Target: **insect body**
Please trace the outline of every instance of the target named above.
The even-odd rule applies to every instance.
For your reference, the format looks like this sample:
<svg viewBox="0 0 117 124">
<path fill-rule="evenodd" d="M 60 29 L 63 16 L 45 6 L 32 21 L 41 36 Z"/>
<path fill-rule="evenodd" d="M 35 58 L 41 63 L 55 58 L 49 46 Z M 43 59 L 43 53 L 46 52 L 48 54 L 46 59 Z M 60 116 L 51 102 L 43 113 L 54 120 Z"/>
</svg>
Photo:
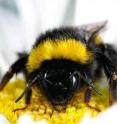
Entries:
<svg viewBox="0 0 117 124">
<path fill-rule="evenodd" d="M 35 84 L 39 88 L 41 88 L 43 92 L 51 102 L 54 105 L 64 105 L 68 103 L 72 98 L 75 92 L 79 90 L 84 86 L 87 88 L 84 94 L 85 102 L 88 103 L 90 99 L 93 90 L 99 94 L 102 94 L 94 87 L 94 82 L 97 77 L 101 79 L 101 73 L 103 69 L 106 75 L 109 80 L 110 94 L 110 102 L 114 103 L 113 102 L 117 100 L 117 53 L 114 48 L 108 45 L 103 43 L 102 39 L 98 36 L 99 31 L 105 26 L 105 22 L 101 22 L 103 23 L 99 23 L 92 25 L 87 25 L 79 27 L 74 28 L 72 27 L 68 27 L 56 29 L 49 31 L 44 34 L 40 35 L 29 54 L 26 54 L 20 58 L 14 63 L 13 63 L 8 71 L 2 79 L 0 86 L 0 91 L 6 86 L 7 82 L 11 79 L 13 75 L 22 71 L 25 71 L 26 78 L 28 85 L 24 91 L 21 95 L 16 101 L 16 102 L 20 100 L 25 94 L 26 98 L 26 104 L 29 104 L 32 92 L 32 88 Z"/>
</svg>

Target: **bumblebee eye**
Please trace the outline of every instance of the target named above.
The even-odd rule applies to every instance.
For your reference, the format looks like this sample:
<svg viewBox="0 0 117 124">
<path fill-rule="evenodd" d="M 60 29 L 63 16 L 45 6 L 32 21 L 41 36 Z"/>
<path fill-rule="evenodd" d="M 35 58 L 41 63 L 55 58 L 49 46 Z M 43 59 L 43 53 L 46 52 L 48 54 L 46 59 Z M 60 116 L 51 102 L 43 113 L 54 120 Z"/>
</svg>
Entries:
<svg viewBox="0 0 117 124">
<path fill-rule="evenodd" d="M 44 73 L 44 77 L 46 80 L 47 76 L 47 72 Z"/>
<path fill-rule="evenodd" d="M 79 77 L 76 73 L 72 73 L 67 80 L 67 82 L 71 84 L 71 88 L 75 89 L 76 88 L 77 88 L 79 81 Z"/>
<path fill-rule="evenodd" d="M 73 85 L 76 81 L 76 77 L 74 76 L 72 77 L 73 83 Z"/>
</svg>

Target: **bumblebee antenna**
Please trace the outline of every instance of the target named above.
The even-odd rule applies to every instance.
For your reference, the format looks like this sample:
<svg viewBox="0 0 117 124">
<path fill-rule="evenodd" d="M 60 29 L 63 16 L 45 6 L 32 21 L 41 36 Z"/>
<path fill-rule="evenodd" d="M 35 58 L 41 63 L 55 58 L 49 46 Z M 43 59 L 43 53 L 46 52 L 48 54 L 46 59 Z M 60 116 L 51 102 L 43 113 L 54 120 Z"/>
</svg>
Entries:
<svg viewBox="0 0 117 124">
<path fill-rule="evenodd" d="M 34 79 L 30 80 L 29 79 L 29 84 L 25 89 L 21 95 L 15 100 L 16 103 L 29 91 L 35 83 L 36 81 L 40 76 L 38 74 Z"/>
<path fill-rule="evenodd" d="M 86 82 L 97 94 L 101 96 L 103 94 L 98 90 L 97 90 L 93 83 L 92 84 L 92 80 L 91 82 Z"/>
<path fill-rule="evenodd" d="M 103 94 L 99 90 L 98 91 L 92 82 L 92 80 L 89 79 L 84 71 L 85 77 L 78 72 L 76 73 L 79 75 L 79 77 L 81 77 L 99 95 L 101 96 Z M 85 78 L 86 77 L 86 78 Z"/>
</svg>

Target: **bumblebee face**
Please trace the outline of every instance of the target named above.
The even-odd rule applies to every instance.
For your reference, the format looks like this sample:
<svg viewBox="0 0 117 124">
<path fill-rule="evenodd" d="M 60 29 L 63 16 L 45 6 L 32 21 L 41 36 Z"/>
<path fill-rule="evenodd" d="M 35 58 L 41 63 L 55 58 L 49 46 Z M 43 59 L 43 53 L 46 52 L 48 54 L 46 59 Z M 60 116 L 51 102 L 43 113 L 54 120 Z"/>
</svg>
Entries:
<svg viewBox="0 0 117 124">
<path fill-rule="evenodd" d="M 52 104 L 57 105 L 57 104 L 61 105 L 62 104 L 66 104 L 71 98 L 74 92 L 77 88 L 79 80 L 78 75 L 74 74 L 72 71 L 64 69 L 60 69 L 56 70 L 50 69 L 52 70 L 49 70 L 44 73 L 43 74 L 43 79 L 40 81 L 42 81 L 41 86 L 44 92 L 45 92 L 52 103 Z"/>
<path fill-rule="evenodd" d="M 60 61 L 56 60 L 52 60 L 52 61 L 46 63 L 46 65 L 45 63 L 41 69 L 41 75 L 40 82 L 38 86 L 41 87 L 41 88 L 45 94 L 48 98 L 51 103 L 55 105 L 64 105 L 68 103 L 68 102 L 72 97 L 74 93 L 78 88 L 78 86 L 80 82 L 79 77 L 75 72 L 75 69 L 77 68 L 71 67 L 68 68 L 69 65 L 73 66 L 71 64 L 66 61 L 65 63 L 65 61 L 61 63 L 61 59 Z"/>
</svg>

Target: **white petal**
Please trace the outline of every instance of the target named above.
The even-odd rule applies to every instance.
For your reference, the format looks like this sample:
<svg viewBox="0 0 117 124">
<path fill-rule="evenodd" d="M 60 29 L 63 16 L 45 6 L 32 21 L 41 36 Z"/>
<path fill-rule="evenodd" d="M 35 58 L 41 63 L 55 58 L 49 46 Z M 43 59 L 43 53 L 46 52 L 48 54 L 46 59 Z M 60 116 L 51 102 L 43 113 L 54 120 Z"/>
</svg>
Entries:
<svg viewBox="0 0 117 124">
<path fill-rule="evenodd" d="M 95 118 L 93 119 L 92 119 L 86 115 L 80 124 L 117 124 L 117 105 L 115 105 L 111 107 L 107 110 L 103 112 Z"/>
<path fill-rule="evenodd" d="M 34 121 L 31 117 L 30 115 L 26 114 L 24 115 L 22 115 L 19 119 L 17 124 L 26 124 L 24 123 L 31 124 L 48 124 L 46 120 Z M 1 123 L 0 122 L 0 124 L 1 124 Z"/>
<path fill-rule="evenodd" d="M 87 114 L 86 114 L 83 119 L 80 123 L 81 124 L 93 124 L 91 122 L 93 121 L 91 117 L 90 119 L 90 116 Z M 79 122 L 77 123 L 79 124 Z"/>
<path fill-rule="evenodd" d="M 26 115 L 22 115 L 19 119 L 17 124 L 26 124 L 24 123 L 30 124 L 34 124 L 33 120 L 31 118 L 27 113 Z"/>
<path fill-rule="evenodd" d="M 0 115 L 0 124 L 10 124 L 8 120 L 7 121 L 6 117 L 1 114 Z"/>
</svg>

